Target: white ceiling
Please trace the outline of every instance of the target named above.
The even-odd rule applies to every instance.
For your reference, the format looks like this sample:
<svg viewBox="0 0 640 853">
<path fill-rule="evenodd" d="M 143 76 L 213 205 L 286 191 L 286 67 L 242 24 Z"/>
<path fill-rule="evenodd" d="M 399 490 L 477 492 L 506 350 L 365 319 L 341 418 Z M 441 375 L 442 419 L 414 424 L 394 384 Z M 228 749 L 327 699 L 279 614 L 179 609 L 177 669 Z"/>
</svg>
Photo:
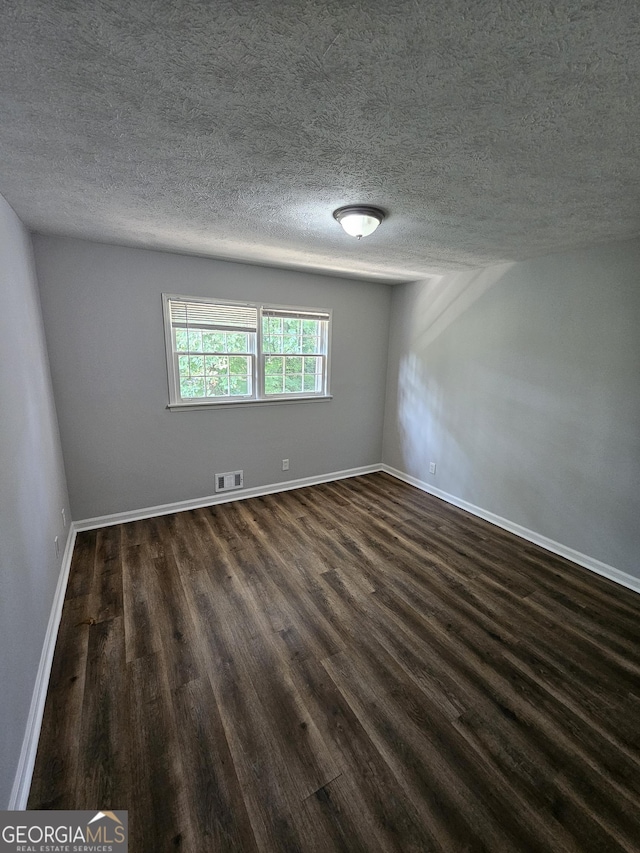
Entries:
<svg viewBox="0 0 640 853">
<path fill-rule="evenodd" d="M 0 28 L 0 191 L 31 230 L 392 281 L 531 256 L 640 234 L 640 4 L 626 0 L 508 0 L 200 0 L 4 0 Z M 356 202 L 381 205 L 390 215 L 374 235 L 359 242 L 346 236 L 331 216 L 335 207 Z"/>
</svg>

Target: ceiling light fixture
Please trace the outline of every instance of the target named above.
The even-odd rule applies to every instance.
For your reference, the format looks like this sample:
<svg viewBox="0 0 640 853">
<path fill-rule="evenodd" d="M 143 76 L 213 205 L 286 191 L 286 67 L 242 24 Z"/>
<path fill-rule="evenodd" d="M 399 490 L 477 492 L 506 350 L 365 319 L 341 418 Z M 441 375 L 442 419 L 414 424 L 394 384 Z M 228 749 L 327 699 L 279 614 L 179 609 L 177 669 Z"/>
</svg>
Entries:
<svg viewBox="0 0 640 853">
<path fill-rule="evenodd" d="M 381 223 L 385 217 L 384 211 L 378 207 L 358 205 L 351 205 L 342 207 L 334 211 L 333 216 L 340 224 L 348 235 L 359 238 L 372 234 Z"/>
</svg>

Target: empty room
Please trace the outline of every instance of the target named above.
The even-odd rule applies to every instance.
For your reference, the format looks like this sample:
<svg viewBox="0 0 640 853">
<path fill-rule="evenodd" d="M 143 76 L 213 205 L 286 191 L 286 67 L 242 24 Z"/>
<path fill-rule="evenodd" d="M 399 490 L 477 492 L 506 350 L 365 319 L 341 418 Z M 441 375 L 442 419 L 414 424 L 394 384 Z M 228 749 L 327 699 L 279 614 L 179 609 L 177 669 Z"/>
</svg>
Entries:
<svg viewBox="0 0 640 853">
<path fill-rule="evenodd" d="M 640 846 L 640 16 L 632 2 L 449 2 L 286 0 L 79 2 L 7 0 L 0 30 L 0 684 L 0 844 L 2 849 L 299 853 L 422 851 L 457 853 L 638 852 Z M 83 848 L 72 844 L 71 811 L 88 827 Z"/>
</svg>

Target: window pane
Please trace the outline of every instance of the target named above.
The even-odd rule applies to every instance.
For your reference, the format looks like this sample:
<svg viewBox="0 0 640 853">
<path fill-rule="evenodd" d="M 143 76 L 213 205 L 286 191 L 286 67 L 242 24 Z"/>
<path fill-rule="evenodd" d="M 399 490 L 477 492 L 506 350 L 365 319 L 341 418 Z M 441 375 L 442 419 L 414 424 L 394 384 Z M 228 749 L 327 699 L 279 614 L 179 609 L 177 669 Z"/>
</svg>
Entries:
<svg viewBox="0 0 640 853">
<path fill-rule="evenodd" d="M 315 320 L 304 320 L 302 324 L 302 333 L 305 335 L 312 335 L 317 336 L 319 333 L 319 321 Z"/>
<path fill-rule="evenodd" d="M 283 370 L 283 360 L 281 357 L 267 356 L 265 358 L 265 375 L 272 375 L 281 374 Z"/>
<path fill-rule="evenodd" d="M 302 373 L 302 365 L 303 359 L 300 357 L 287 357 L 286 362 L 285 371 L 287 375 L 294 373 Z"/>
<path fill-rule="evenodd" d="M 265 379 L 265 394 L 281 394 L 283 391 L 283 377 L 279 376 L 266 376 Z"/>
<path fill-rule="evenodd" d="M 204 360 L 202 356 L 191 356 L 189 359 L 189 370 L 191 375 L 204 373 Z"/>
<path fill-rule="evenodd" d="M 296 353 L 300 352 L 301 348 L 301 340 L 298 336 L 292 335 L 285 335 L 282 340 L 282 352 L 289 353 Z"/>
<path fill-rule="evenodd" d="M 222 372 L 226 373 L 228 369 L 228 357 L 224 355 L 219 356 L 211 356 L 211 370 L 214 372 Z"/>
<path fill-rule="evenodd" d="M 227 335 L 227 352 L 249 352 L 248 339 L 247 334 L 237 333 Z"/>
<path fill-rule="evenodd" d="M 217 397 L 224 396 L 228 396 L 229 390 L 228 379 L 225 375 L 209 378 L 207 381 L 207 396 L 212 396 Z"/>
<path fill-rule="evenodd" d="M 179 373 L 181 377 L 189 377 L 189 356 L 179 356 L 178 361 L 179 369 Z"/>
<path fill-rule="evenodd" d="M 186 329 L 176 329 L 175 331 L 176 351 L 180 352 L 188 350 L 188 334 Z"/>
<path fill-rule="evenodd" d="M 202 334 L 201 330 L 189 329 L 188 332 L 188 348 L 190 352 L 202 352 Z"/>
<path fill-rule="evenodd" d="M 305 374 L 319 373 L 321 369 L 320 359 L 318 358 L 304 357 L 304 370 Z"/>
<path fill-rule="evenodd" d="M 181 393 L 183 397 L 193 398 L 202 397 L 204 396 L 204 377 L 192 377 L 190 378 L 181 380 Z"/>
<path fill-rule="evenodd" d="M 225 338 L 225 334 L 220 332 L 203 332 L 202 337 L 203 352 L 222 352 L 226 350 Z"/>
<path fill-rule="evenodd" d="M 317 384 L 317 380 L 320 378 L 310 374 L 305 374 L 304 379 L 303 387 L 305 392 L 317 392 L 318 389 Z"/>
<path fill-rule="evenodd" d="M 283 325 L 285 334 L 299 335 L 301 331 L 301 321 L 298 319 L 285 319 Z"/>
<path fill-rule="evenodd" d="M 233 375 L 247 375 L 249 371 L 249 361 L 248 357 L 237 357 L 229 357 L 229 372 Z"/>
<path fill-rule="evenodd" d="M 249 382 L 248 377 L 232 376 L 229 381 L 230 394 L 234 396 L 245 396 L 249 394 Z"/>
<path fill-rule="evenodd" d="M 274 333 L 266 333 L 263 337 L 263 350 L 266 352 L 276 353 L 281 351 L 282 345 L 282 336 Z"/>
<path fill-rule="evenodd" d="M 285 379 L 285 388 L 286 392 L 291 393 L 302 393 L 302 377 L 299 373 L 298 375 L 287 375 Z"/>
<path fill-rule="evenodd" d="M 272 334 L 282 334 L 282 318 L 274 317 L 263 317 L 263 332 L 265 335 Z"/>
</svg>

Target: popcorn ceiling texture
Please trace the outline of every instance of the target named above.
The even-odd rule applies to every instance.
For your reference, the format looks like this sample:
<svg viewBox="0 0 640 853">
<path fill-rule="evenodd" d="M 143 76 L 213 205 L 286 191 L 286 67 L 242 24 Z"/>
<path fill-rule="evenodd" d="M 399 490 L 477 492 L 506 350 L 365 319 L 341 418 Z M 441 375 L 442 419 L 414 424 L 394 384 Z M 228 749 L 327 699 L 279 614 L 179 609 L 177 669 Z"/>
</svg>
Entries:
<svg viewBox="0 0 640 853">
<path fill-rule="evenodd" d="M 32 230 L 112 242 L 396 281 L 638 235 L 640 229 L 640 4 L 626 0 L 535 2 L 528 0 L 357 0 L 221 0 L 193 2 L 182 0 L 9 0 L 3 4 L 0 37 L 0 191 Z M 331 215 L 335 207 L 356 202 L 382 205 L 390 217 L 374 235 L 359 242 L 345 236 Z"/>
</svg>

